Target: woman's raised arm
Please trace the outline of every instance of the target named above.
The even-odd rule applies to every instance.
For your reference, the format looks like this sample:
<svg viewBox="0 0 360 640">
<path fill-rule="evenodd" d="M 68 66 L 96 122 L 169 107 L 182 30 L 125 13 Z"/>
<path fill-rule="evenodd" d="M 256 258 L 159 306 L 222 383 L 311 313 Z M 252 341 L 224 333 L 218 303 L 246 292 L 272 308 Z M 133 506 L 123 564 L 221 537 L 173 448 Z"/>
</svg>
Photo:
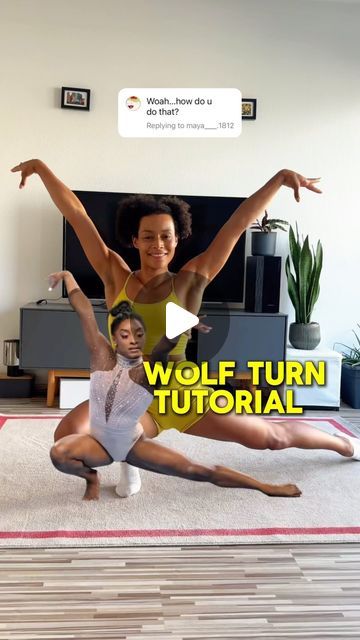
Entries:
<svg viewBox="0 0 360 640">
<path fill-rule="evenodd" d="M 73 228 L 90 263 L 105 285 L 111 285 L 114 279 L 114 270 L 129 272 L 129 267 L 122 258 L 109 249 L 104 242 L 82 204 L 73 192 L 52 173 L 45 163 L 37 159 L 33 159 L 19 164 L 11 169 L 12 172 L 21 172 L 21 179 L 19 187 L 21 190 L 25 185 L 28 177 L 35 173 L 39 176 L 56 206 Z"/>
<path fill-rule="evenodd" d="M 270 179 L 267 183 L 241 204 L 223 226 L 205 251 L 188 262 L 182 269 L 192 271 L 202 275 L 210 281 L 216 276 L 226 263 L 235 245 L 244 231 L 249 227 L 252 222 L 262 214 L 281 187 L 286 186 L 293 189 L 296 202 L 300 201 L 299 191 L 302 187 L 317 193 L 322 193 L 315 185 L 321 178 L 307 178 L 293 171 L 283 169 Z"/>
<path fill-rule="evenodd" d="M 49 279 L 50 289 L 55 288 L 60 281 L 63 280 L 68 294 L 70 304 L 79 317 L 83 332 L 85 342 L 90 353 L 91 369 L 103 369 L 103 363 L 111 361 L 115 364 L 116 360 L 111 346 L 109 342 L 99 330 L 95 315 L 94 310 L 89 300 L 80 288 L 71 272 L 67 271 L 55 272 L 49 275 Z"/>
</svg>

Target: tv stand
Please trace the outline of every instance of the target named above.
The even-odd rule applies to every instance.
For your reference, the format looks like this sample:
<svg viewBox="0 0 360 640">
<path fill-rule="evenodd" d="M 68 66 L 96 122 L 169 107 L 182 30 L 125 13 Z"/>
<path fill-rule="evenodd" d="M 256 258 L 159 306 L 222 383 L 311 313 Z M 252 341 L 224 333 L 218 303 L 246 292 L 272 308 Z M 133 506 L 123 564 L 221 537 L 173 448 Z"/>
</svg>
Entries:
<svg viewBox="0 0 360 640">
<path fill-rule="evenodd" d="M 285 360 L 287 324 L 287 316 L 281 313 L 252 313 L 239 309 L 211 308 L 206 303 L 200 310 L 199 315 L 206 315 L 205 323 L 213 327 L 208 335 L 194 330 L 188 346 L 187 357 L 198 362 L 209 361 L 209 370 L 216 371 L 220 360 L 235 360 L 237 363 L 236 372 L 248 372 L 247 362 L 251 360 L 267 360 L 275 362 Z M 20 308 L 20 368 L 25 369 L 43 368 L 53 370 L 63 369 L 80 370 L 89 370 L 89 354 L 84 340 L 79 318 L 69 303 L 49 303 L 43 306 L 30 303 Z M 100 331 L 107 337 L 107 309 L 101 306 L 93 308 Z"/>
<path fill-rule="evenodd" d="M 204 322 L 213 328 L 208 335 L 194 330 L 189 345 L 190 360 L 194 355 L 197 362 L 209 361 L 209 371 L 217 371 L 219 361 L 236 361 L 236 372 L 243 374 L 250 371 L 247 365 L 248 361 L 270 361 L 274 362 L 285 361 L 287 328 L 287 315 L 280 313 L 259 313 L 247 312 L 242 309 L 233 307 L 229 308 L 211 308 L 204 304 L 199 315 L 205 314 Z"/>
<path fill-rule="evenodd" d="M 89 369 L 89 355 L 78 316 L 68 301 L 50 302 L 45 305 L 37 305 L 31 302 L 20 309 L 20 348 L 19 359 L 25 369 L 43 368 L 52 370 L 63 369 Z M 102 307 L 94 307 L 95 316 L 100 330 L 107 336 L 107 308 Z"/>
</svg>

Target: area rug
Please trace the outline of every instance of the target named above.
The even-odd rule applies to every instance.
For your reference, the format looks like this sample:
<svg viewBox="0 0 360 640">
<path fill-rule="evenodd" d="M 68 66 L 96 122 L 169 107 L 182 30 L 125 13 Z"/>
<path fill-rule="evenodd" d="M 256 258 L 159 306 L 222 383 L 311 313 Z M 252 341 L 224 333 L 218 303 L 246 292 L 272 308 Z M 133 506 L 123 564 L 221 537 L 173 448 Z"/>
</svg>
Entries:
<svg viewBox="0 0 360 640">
<path fill-rule="evenodd" d="M 335 542 L 360 541 L 360 462 L 346 459 L 333 452 L 290 449 L 283 451 L 254 451 L 235 444 L 190 437 L 172 430 L 161 435 L 159 441 L 180 451 L 198 461 L 229 466 L 270 483 L 295 482 L 304 492 L 300 498 L 292 499 L 268 497 L 256 491 L 224 488 L 141 471 L 142 489 L 138 494 L 127 499 L 118 498 L 114 489 L 119 473 L 118 463 L 101 469 L 101 496 L 98 502 L 81 501 L 85 483 L 80 479 L 62 474 L 53 468 L 48 453 L 53 440 L 53 432 L 60 420 L 60 416 L 0 416 L 0 505 L 0 547 L 32 547 L 122 545 L 177 545 L 302 542 Z M 331 433 L 356 435 L 355 428 L 337 418 L 310 418 L 305 421 Z"/>
</svg>

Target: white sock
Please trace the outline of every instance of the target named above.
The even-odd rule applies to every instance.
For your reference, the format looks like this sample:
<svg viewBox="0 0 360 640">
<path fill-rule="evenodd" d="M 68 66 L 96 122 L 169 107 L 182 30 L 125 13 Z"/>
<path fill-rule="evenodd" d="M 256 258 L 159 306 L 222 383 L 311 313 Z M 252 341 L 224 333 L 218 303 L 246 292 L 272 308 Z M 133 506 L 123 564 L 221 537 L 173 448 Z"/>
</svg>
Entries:
<svg viewBox="0 0 360 640">
<path fill-rule="evenodd" d="M 116 486 L 115 490 L 118 496 L 125 498 L 137 493 L 141 487 L 141 480 L 140 473 L 138 468 L 128 464 L 125 462 L 120 462 L 120 478 L 119 482 Z"/>
<path fill-rule="evenodd" d="M 355 460 L 360 461 L 360 441 L 358 438 L 349 436 L 345 436 L 343 437 L 350 441 L 353 447 L 353 452 L 352 459 Z"/>
<path fill-rule="evenodd" d="M 352 444 L 353 448 L 353 453 L 351 457 L 351 459 L 358 461 L 360 461 L 360 440 L 356 437 L 345 435 L 333 434 L 335 435 L 350 442 Z"/>
</svg>

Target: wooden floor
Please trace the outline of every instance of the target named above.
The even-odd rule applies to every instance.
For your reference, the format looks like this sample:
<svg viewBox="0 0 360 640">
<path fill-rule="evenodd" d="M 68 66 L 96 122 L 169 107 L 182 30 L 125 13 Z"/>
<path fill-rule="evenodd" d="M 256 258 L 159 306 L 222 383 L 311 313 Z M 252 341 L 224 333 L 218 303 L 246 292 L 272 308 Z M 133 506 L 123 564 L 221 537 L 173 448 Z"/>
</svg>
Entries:
<svg viewBox="0 0 360 640">
<path fill-rule="evenodd" d="M 219 640 L 244 638 L 289 639 L 360 638 L 360 544 L 213 546 L 209 547 L 165 547 L 70 549 L 8 549 L 0 551 L 0 640 L 80 639 L 97 640 L 117 639 L 176 640 Z M 30 400 L 0 400 L 0 413 L 42 413 L 61 414 L 67 412 L 45 408 L 43 398 Z M 360 412 L 342 406 L 340 413 L 328 412 L 332 417 L 339 415 L 360 427 Z M 323 412 L 307 412 L 313 415 L 327 415 Z"/>
</svg>

